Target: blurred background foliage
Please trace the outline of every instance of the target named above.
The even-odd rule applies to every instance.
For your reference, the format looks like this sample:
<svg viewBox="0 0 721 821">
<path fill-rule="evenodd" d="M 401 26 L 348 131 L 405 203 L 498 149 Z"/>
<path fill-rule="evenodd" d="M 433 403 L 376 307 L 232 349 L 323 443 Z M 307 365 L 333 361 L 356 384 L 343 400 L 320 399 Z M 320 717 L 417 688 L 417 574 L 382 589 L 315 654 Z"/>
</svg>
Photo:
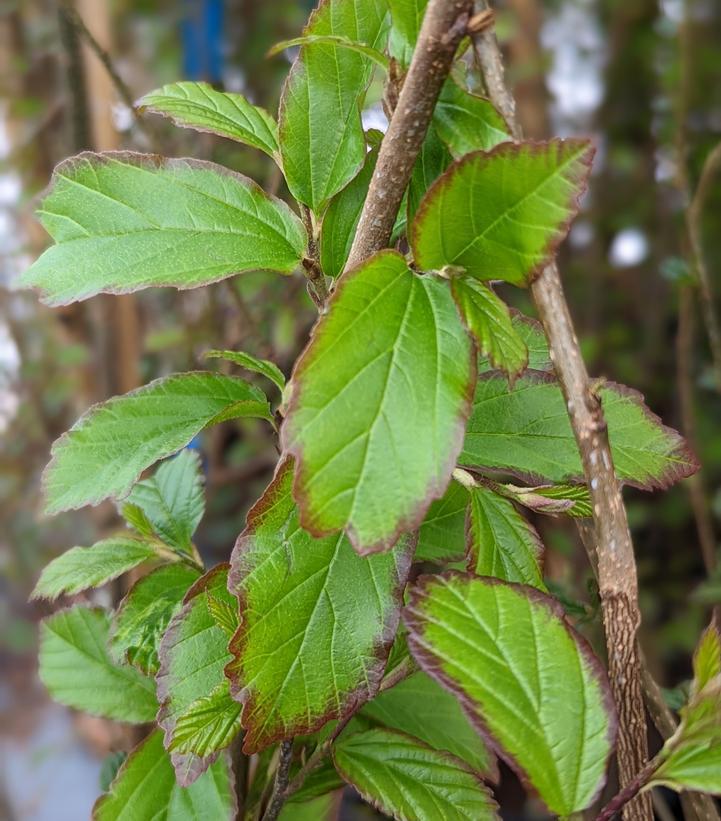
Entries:
<svg viewBox="0 0 721 821">
<path fill-rule="evenodd" d="M 131 744 L 131 734 L 98 720 L 76 717 L 50 706 L 35 676 L 36 623 L 47 611 L 26 601 L 42 566 L 71 545 L 90 544 L 118 526 L 117 511 L 110 505 L 48 519 L 41 515 L 40 478 L 52 442 L 92 403 L 173 371 L 204 367 L 202 353 L 209 348 L 243 349 L 276 362 L 288 374 L 316 316 L 301 276 L 289 279 L 262 273 L 240 277 L 197 291 L 154 290 L 127 297 L 103 296 L 53 312 L 13 286 L 16 276 L 49 240 L 33 218 L 33 203 L 59 160 L 81 150 L 129 149 L 212 159 L 248 175 L 283 197 L 281 177 L 267 156 L 212 136 L 179 130 L 156 117 L 138 118 L 126 103 L 154 88 L 179 79 L 204 79 L 275 111 L 290 55 L 265 58 L 272 44 L 297 34 L 312 5 L 305 0 L 74 0 L 75 17 L 64 0 L 0 0 L 0 555 L 0 818 L 64 820 L 87 817 L 103 755 Z M 721 288 L 721 150 L 713 151 L 721 139 L 721 4 L 716 0 L 504 0 L 496 24 L 527 136 L 591 134 L 598 148 L 590 191 L 561 255 L 561 267 L 590 372 L 638 388 L 656 413 L 689 436 L 704 465 L 701 474 L 664 493 L 625 492 L 639 566 L 643 615 L 642 644 L 654 675 L 670 692 L 690 674 L 690 653 L 713 608 L 721 604 L 721 574 L 717 562 L 721 521 L 721 340 L 713 338 Z M 235 422 L 211 429 L 197 443 L 205 468 L 209 510 L 198 534 L 198 547 L 211 565 L 227 558 L 246 514 L 271 474 L 277 455 L 273 440 L 261 425 Z M 598 647 L 595 590 L 574 527 L 540 517 L 549 580 Z M 368 126 L 383 127 L 379 82 L 371 90 L 364 118 Z M 83 24 L 110 57 L 118 83 L 90 47 Z M 526 294 L 508 289 L 503 296 L 531 314 Z M 76 796 L 59 812 L 53 790 Z M 108 603 L 123 593 L 114 588 L 99 593 Z"/>
</svg>

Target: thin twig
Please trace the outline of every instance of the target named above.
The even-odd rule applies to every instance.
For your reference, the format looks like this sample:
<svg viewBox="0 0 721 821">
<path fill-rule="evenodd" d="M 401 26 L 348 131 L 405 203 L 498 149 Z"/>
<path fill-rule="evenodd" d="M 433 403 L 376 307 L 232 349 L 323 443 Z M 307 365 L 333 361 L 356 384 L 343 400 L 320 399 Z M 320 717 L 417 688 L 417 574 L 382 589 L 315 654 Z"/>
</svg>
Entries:
<svg viewBox="0 0 721 821">
<path fill-rule="evenodd" d="M 285 801 L 285 792 L 288 786 L 290 769 L 292 758 L 293 748 L 293 744 L 292 740 L 282 741 L 280 747 L 280 756 L 272 793 L 266 809 L 262 817 L 262 821 L 276 821 L 280 813 Z"/>
<path fill-rule="evenodd" d="M 619 718 L 617 754 L 621 787 L 628 788 L 647 764 L 648 752 L 637 635 L 640 619 L 636 567 L 628 521 L 610 451 L 607 428 L 599 398 L 592 388 L 574 329 L 557 266 L 553 263 L 547 266 L 532 285 L 532 294 L 549 341 L 555 368 L 567 405 L 570 420 L 579 449 L 592 503 L 599 584 L 607 646 L 610 682 Z M 494 32 L 489 29 L 474 38 L 476 51 L 490 98 L 505 117 L 515 139 L 521 139 L 521 129 L 516 119 L 514 101 L 505 84 L 501 54 Z M 635 790 L 625 810 L 626 819 L 649 819 L 653 817 L 650 797 Z"/>
<path fill-rule="evenodd" d="M 472 7 L 472 0 L 429 0 L 412 60 L 399 95 L 395 110 L 382 144 L 346 266 L 346 270 L 354 267 L 388 245 L 400 204 L 425 136 L 441 89 L 448 75 L 459 43 L 466 31 Z"/>
<path fill-rule="evenodd" d="M 633 800 L 638 798 L 641 790 L 648 784 L 656 770 L 661 765 L 661 760 L 657 757 L 647 763 L 623 789 L 616 795 L 611 800 L 601 811 L 594 821 L 609 821 Z M 650 794 L 646 793 L 640 793 L 647 796 L 649 804 L 651 804 Z"/>
<path fill-rule="evenodd" d="M 307 256 L 301 261 L 308 281 L 307 286 L 308 293 L 320 312 L 324 310 L 329 293 L 325 277 L 320 264 L 320 257 L 315 232 L 315 227 L 312 214 L 308 206 L 301 204 L 301 216 L 308 237 Z"/>
<path fill-rule="evenodd" d="M 103 65 L 112 83 L 123 102 L 129 108 L 137 126 L 147 137 L 152 137 L 145 123 L 140 117 L 136 108 L 134 98 L 129 88 L 117 71 L 109 54 L 100 44 L 88 28 L 80 15 L 69 0 L 61 0 L 61 10 L 68 22 L 88 45 Z"/>
</svg>

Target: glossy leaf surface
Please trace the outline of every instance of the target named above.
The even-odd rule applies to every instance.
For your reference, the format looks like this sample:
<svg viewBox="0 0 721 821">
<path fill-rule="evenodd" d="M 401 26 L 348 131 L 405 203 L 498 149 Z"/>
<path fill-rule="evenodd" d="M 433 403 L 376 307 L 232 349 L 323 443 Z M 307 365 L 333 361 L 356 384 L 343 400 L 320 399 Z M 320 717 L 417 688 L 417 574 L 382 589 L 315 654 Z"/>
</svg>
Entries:
<svg viewBox="0 0 721 821">
<path fill-rule="evenodd" d="M 230 586 L 239 598 L 242 623 L 231 645 L 235 660 L 227 668 L 235 697 L 244 703 L 245 752 L 255 752 L 275 740 L 313 732 L 330 719 L 345 716 L 376 693 L 398 622 L 402 594 L 413 546 L 406 536 L 391 552 L 367 558 L 359 557 L 342 534 L 315 539 L 300 527 L 297 509 L 291 494 L 293 462 L 286 459 L 266 492 L 249 514 L 247 527 L 232 552 Z"/>
<path fill-rule="evenodd" d="M 289 207 L 279 200 L 268 196 L 250 179 L 211 163 L 122 152 L 95 154 L 87 152 L 62 162 L 54 172 L 53 180 L 37 214 L 55 242 L 20 279 L 23 285 L 37 288 L 46 304 L 63 305 L 101 293 L 127 293 L 150 287 L 172 286 L 181 289 L 199 287 L 242 272 L 263 269 L 290 274 L 303 257 L 306 240 L 305 229 Z"/>
<path fill-rule="evenodd" d="M 293 392 L 282 432 L 283 446 L 299 460 L 293 493 L 300 505 L 302 525 L 315 534 L 325 534 L 345 528 L 356 550 L 364 554 L 390 548 L 402 532 L 417 528 L 431 502 L 445 492 L 456 457 L 475 373 L 470 342 L 462 327 L 446 283 L 435 278 L 416 276 L 397 252 L 384 251 L 344 276 L 293 373 Z"/>
</svg>

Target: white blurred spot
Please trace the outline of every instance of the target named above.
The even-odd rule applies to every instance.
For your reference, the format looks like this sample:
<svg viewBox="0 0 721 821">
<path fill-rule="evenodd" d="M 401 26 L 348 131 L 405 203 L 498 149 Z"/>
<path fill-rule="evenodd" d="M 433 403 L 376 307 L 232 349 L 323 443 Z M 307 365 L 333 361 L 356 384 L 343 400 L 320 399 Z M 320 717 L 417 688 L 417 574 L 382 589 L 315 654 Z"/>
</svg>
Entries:
<svg viewBox="0 0 721 821">
<path fill-rule="evenodd" d="M 609 253 L 609 260 L 612 266 L 618 268 L 633 267 L 644 261 L 648 254 L 648 242 L 646 236 L 639 228 L 625 228 L 617 233 L 612 242 Z"/>
</svg>

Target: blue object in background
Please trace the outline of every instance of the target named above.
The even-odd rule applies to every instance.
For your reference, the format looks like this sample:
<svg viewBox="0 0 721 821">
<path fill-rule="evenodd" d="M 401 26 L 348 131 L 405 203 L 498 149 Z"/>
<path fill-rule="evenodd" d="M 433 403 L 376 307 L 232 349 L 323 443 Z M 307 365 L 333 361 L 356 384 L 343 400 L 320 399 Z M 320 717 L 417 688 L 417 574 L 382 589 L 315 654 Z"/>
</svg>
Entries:
<svg viewBox="0 0 721 821">
<path fill-rule="evenodd" d="M 224 60 L 223 41 L 224 0 L 184 0 L 184 11 L 181 26 L 181 35 L 183 51 L 183 71 L 186 79 L 218 84 L 222 82 Z"/>
</svg>

